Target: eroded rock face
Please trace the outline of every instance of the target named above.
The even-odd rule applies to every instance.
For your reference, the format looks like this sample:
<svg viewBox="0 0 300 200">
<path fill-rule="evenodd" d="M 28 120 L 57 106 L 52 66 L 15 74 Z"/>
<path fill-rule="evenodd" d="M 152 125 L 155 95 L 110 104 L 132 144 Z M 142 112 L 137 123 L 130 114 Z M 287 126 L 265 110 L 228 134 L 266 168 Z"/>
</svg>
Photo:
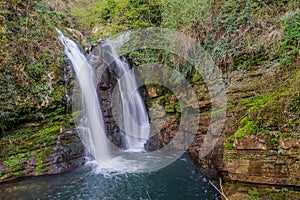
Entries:
<svg viewBox="0 0 300 200">
<path fill-rule="evenodd" d="M 149 104 L 150 106 L 150 114 L 153 136 L 149 138 L 145 146 L 146 149 L 150 151 L 156 150 L 164 147 L 172 141 L 174 144 L 174 148 L 188 151 L 195 163 L 199 164 L 202 169 L 216 169 L 222 165 L 222 161 L 225 137 L 223 135 L 218 138 L 217 139 L 215 147 L 205 156 L 200 155 L 204 150 L 200 148 L 211 148 L 211 142 L 208 147 L 201 146 L 205 137 L 210 123 L 211 117 L 209 112 L 211 108 L 211 102 L 206 85 L 200 74 L 193 74 L 193 75 L 191 84 L 198 98 L 198 104 L 189 103 L 188 100 L 191 100 L 190 96 L 185 96 L 185 91 L 178 95 L 186 101 L 186 109 L 193 111 L 200 111 L 200 116 L 196 115 L 194 117 L 193 113 L 189 112 L 189 116 L 188 123 L 180 124 L 182 109 L 174 94 L 159 92 L 163 89 L 159 87 L 152 87 L 148 88 L 148 93 L 150 100 Z M 193 137 L 193 141 L 189 146 L 185 146 L 181 142 L 173 141 L 176 135 L 180 135 L 179 137 L 185 137 L 185 130 L 195 130 L 195 132 L 187 134 Z M 180 90 L 181 84 L 173 86 Z M 179 131 L 179 127 L 183 133 Z"/>
<path fill-rule="evenodd" d="M 268 127 L 261 131 L 257 131 L 254 133 L 250 134 L 245 130 L 241 131 L 245 134 L 234 137 L 231 149 L 224 150 L 223 165 L 220 170 L 225 171 L 225 179 L 239 183 L 240 182 L 256 184 L 265 184 L 277 186 L 281 186 L 300 187 L 300 181 L 299 174 L 300 170 L 299 166 L 300 158 L 300 139 L 299 134 L 294 132 L 287 135 L 282 133 L 277 129 L 271 126 L 269 127 L 270 120 L 262 118 L 264 125 Z M 265 91 L 265 84 L 271 84 L 276 85 L 274 77 L 278 69 L 275 67 L 264 71 L 262 69 L 256 72 L 250 73 L 243 72 L 238 75 L 239 79 L 231 78 L 232 81 L 227 90 L 227 95 L 231 102 L 236 101 L 242 101 L 245 97 L 254 96 L 255 92 Z M 240 108 L 242 110 L 236 109 L 230 110 L 228 114 L 232 116 L 231 118 L 227 117 L 227 123 L 233 128 L 224 130 L 227 136 L 234 135 L 241 126 L 240 121 L 251 112 L 247 113 Z M 262 108 L 256 107 L 257 112 Z M 235 193 L 232 189 L 231 192 Z"/>
<path fill-rule="evenodd" d="M 103 115 L 105 125 L 106 125 L 108 137 L 114 144 L 121 148 L 125 148 L 126 147 L 126 143 L 124 140 L 123 134 L 121 133 L 120 129 L 115 120 L 113 112 L 117 112 L 115 109 L 114 111 L 112 107 L 113 105 L 112 100 L 112 96 L 115 80 L 112 80 L 112 78 L 109 73 L 108 69 L 106 69 L 102 75 L 101 77 L 102 77 L 100 82 L 98 85 L 100 99 L 101 107 Z"/>
<path fill-rule="evenodd" d="M 10 140 L 1 141 L 0 148 L 0 182 L 14 179 L 19 177 L 43 175 L 48 174 L 56 174 L 69 171 L 83 165 L 85 161 L 84 156 L 84 151 L 85 149 L 75 130 L 71 131 L 46 133 L 38 133 L 27 136 L 23 138 L 21 137 Z"/>
<path fill-rule="evenodd" d="M 272 145 L 266 144 L 265 145 L 258 143 L 258 145 L 254 145 L 251 143 L 235 142 L 235 150 L 226 150 L 224 156 L 224 170 L 228 172 L 228 176 L 231 180 L 244 182 L 277 185 L 296 186 L 300 187 L 300 150 L 298 147 L 300 143 L 298 138 L 294 136 L 289 138 L 280 138 L 280 141 L 285 140 L 291 141 L 290 145 L 279 145 L 278 149 L 273 149 Z M 253 135 L 251 140 L 257 141 L 263 136 L 259 135 Z M 247 140 L 247 138 L 243 138 L 240 140 Z"/>
<path fill-rule="evenodd" d="M 204 111 L 209 111 L 210 107 L 210 100 L 204 83 L 199 82 L 197 77 L 193 77 L 192 83 L 199 96 L 199 106 L 201 113 L 196 136 L 188 151 L 195 162 L 203 169 L 217 169 L 225 174 L 227 181 L 243 182 L 247 183 L 258 184 L 284 185 L 294 187 L 299 187 L 300 181 L 300 137 L 298 133 L 293 133 L 288 137 L 271 127 L 270 130 L 259 131 L 254 134 L 245 134 L 233 140 L 233 150 L 225 150 L 226 136 L 234 135 L 240 127 L 239 121 L 247 114 L 245 108 L 228 108 L 225 124 L 222 132 L 216 144 L 209 154 L 204 157 L 200 156 L 200 152 L 208 127 L 211 122 L 210 113 Z M 265 86 L 266 82 L 276 84 L 274 77 L 277 72 L 277 68 L 272 69 L 262 69 L 252 72 L 242 71 L 236 71 L 224 75 L 224 79 L 227 84 L 226 92 L 228 100 L 228 104 L 241 101 L 256 94 L 266 90 Z M 155 117 L 152 121 L 156 135 L 149 139 L 146 146 L 150 150 L 155 150 L 163 147 L 172 140 L 178 129 L 179 120 L 173 117 L 174 120 L 167 120 L 162 123 L 160 118 L 167 116 L 170 118 L 175 115 L 177 111 L 168 107 L 164 112 L 153 113 Z M 149 92 L 150 102 L 158 103 L 159 99 L 163 99 L 164 95 L 152 88 Z M 170 104 L 170 98 L 163 103 Z"/>
<path fill-rule="evenodd" d="M 178 123 L 177 123 L 175 118 L 173 117 L 166 117 L 168 118 L 164 120 L 160 119 L 156 119 L 151 122 L 152 124 L 153 129 L 152 132 L 154 135 L 148 139 L 145 145 L 145 149 L 148 151 L 154 151 L 162 148 L 169 144 L 170 142 L 174 137 L 178 130 Z"/>
</svg>

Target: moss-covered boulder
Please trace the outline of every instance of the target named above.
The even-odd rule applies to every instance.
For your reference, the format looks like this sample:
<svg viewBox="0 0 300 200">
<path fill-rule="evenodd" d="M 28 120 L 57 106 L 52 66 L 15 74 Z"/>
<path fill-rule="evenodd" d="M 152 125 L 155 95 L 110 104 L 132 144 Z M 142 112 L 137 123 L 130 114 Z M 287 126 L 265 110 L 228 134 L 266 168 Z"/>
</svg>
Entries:
<svg viewBox="0 0 300 200">
<path fill-rule="evenodd" d="M 50 126 L 39 127 L 39 130 L 35 131 L 28 128 L 19 130 L 18 134 L 0 139 L 0 182 L 14 179 L 19 177 L 30 176 L 34 176 L 48 174 L 55 174 L 68 171 L 80 166 L 84 163 L 84 159 L 83 155 L 85 149 L 80 139 L 75 131 L 65 131 L 58 123 Z"/>
</svg>

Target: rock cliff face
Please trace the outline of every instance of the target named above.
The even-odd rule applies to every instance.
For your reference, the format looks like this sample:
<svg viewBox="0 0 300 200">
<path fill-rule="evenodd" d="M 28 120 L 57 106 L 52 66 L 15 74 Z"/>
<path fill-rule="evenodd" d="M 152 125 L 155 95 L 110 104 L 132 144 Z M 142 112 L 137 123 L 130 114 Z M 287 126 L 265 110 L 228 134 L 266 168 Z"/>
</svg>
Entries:
<svg viewBox="0 0 300 200">
<path fill-rule="evenodd" d="M 226 181 L 227 193 L 233 199 L 242 199 L 234 196 L 237 195 L 250 195 L 252 189 L 261 190 L 256 194 L 257 198 L 267 198 L 270 192 L 265 192 L 269 189 L 259 187 L 259 185 L 273 185 L 273 187 L 281 187 L 299 188 L 300 179 L 299 175 L 300 171 L 299 164 L 300 147 L 299 124 L 293 124 L 294 118 L 299 114 L 291 114 L 299 112 L 294 109 L 289 109 L 294 106 L 292 99 L 296 97 L 299 91 L 295 92 L 292 88 L 297 84 L 299 69 L 292 67 L 288 73 L 279 66 L 275 66 L 267 69 L 262 68 L 254 72 L 246 73 L 234 74 L 232 81 L 228 88 L 227 92 L 230 102 L 237 102 L 235 108 L 228 110 L 227 126 L 232 127 L 231 130 L 224 128 L 224 133 L 227 135 L 226 144 L 223 156 L 223 165 L 218 169 L 224 172 L 223 174 Z M 289 199 L 293 197 L 294 192 L 286 191 L 282 191 L 282 196 L 273 191 L 274 196 Z M 235 186 L 242 183 L 254 184 L 242 187 L 240 187 L 245 189 L 239 191 Z M 291 87 L 280 86 L 287 83 Z"/>
<path fill-rule="evenodd" d="M 228 73 L 224 75 L 224 80 L 227 84 L 226 94 L 228 99 L 227 116 L 223 131 L 218 141 L 212 151 L 204 158 L 199 158 L 199 152 L 209 124 L 211 112 L 204 112 L 210 110 L 210 100 L 203 83 L 199 82 L 196 77 L 192 82 L 194 88 L 198 94 L 202 94 L 199 98 L 199 107 L 202 112 L 199 122 L 198 132 L 193 143 L 188 149 L 188 151 L 195 162 L 203 169 L 217 169 L 224 175 L 224 179 L 229 183 L 235 182 L 239 184 L 243 183 L 272 185 L 276 186 L 295 187 L 299 187 L 300 179 L 299 175 L 300 171 L 300 145 L 299 124 L 292 124 L 293 119 L 297 118 L 298 114 L 289 114 L 297 111 L 287 108 L 291 107 L 291 99 L 300 92 L 295 93 L 287 89 L 280 88 L 282 83 L 292 82 L 291 87 L 292 88 L 299 83 L 292 78 L 287 79 L 286 73 L 292 73 L 298 81 L 299 71 L 292 67 L 291 72 L 287 72 L 279 66 L 274 65 L 274 67 L 264 68 L 254 71 L 236 71 Z M 166 113 L 156 113 L 158 119 L 165 115 L 170 116 L 163 125 L 164 128 L 159 131 L 157 135 L 148 140 L 147 148 L 151 150 L 161 148 L 170 142 L 178 130 L 178 124 L 179 120 L 171 116 L 177 113 L 176 109 L 166 109 Z M 151 98 L 150 102 L 158 103 L 158 99 L 166 99 L 165 105 L 170 104 L 170 99 L 166 98 L 167 94 L 157 95 L 156 89 L 152 88 L 149 94 Z M 234 195 L 238 189 L 229 184 L 227 188 L 228 190 L 228 195 Z M 243 198 L 247 198 L 249 188 L 254 186 L 244 186 Z M 154 127 L 161 127 L 162 125 L 154 119 L 153 123 Z M 280 117 L 284 115 L 288 116 L 287 118 Z M 289 118 L 290 123 L 285 121 Z"/>
<path fill-rule="evenodd" d="M 146 150 L 154 150 L 159 149 L 167 145 L 178 133 L 181 120 L 181 115 L 182 109 L 176 97 L 172 92 L 158 86 L 159 87 L 152 87 L 148 88 L 148 92 L 150 99 L 148 105 L 154 109 L 150 109 L 151 123 L 153 126 L 153 131 L 155 135 L 148 140 L 146 146 Z M 196 105 L 198 111 L 200 112 L 199 121 L 190 120 L 189 126 L 195 126 L 195 130 L 196 130 L 193 141 L 187 150 L 195 162 L 200 165 L 204 169 L 216 169 L 222 165 L 222 157 L 225 140 L 224 134 L 222 134 L 212 151 L 204 158 L 200 157 L 201 146 L 206 135 L 210 123 L 211 117 L 210 113 L 211 107 L 211 102 L 208 89 L 207 88 L 201 74 L 195 73 L 189 80 L 192 87 L 198 98 L 198 105 Z M 191 97 L 186 96 L 186 100 Z M 183 93 L 178 96 L 186 95 Z M 187 108 L 193 105 L 187 105 Z M 178 147 L 178 149 L 182 149 L 182 147 Z M 181 85 L 177 86 L 181 88 Z"/>
<path fill-rule="evenodd" d="M 296 136 L 292 136 L 288 138 L 282 138 L 280 135 L 279 141 L 279 145 L 277 149 L 274 149 L 268 142 L 274 133 L 269 133 L 270 137 L 266 139 L 265 133 L 259 133 L 256 135 L 246 136 L 236 141 L 235 150 L 226 150 L 224 156 L 224 169 L 229 174 L 227 175 L 230 180 L 243 182 L 290 186 L 300 186 L 300 171 L 299 167 L 300 161 L 299 157 L 300 153 L 300 147 L 299 138 Z"/>
</svg>

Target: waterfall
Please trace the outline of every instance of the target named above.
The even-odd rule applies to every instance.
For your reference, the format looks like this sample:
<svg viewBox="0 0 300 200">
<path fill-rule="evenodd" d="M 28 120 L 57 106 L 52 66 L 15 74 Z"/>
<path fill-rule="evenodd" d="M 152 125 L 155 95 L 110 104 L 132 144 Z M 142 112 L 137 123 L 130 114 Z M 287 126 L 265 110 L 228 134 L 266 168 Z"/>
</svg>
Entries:
<svg viewBox="0 0 300 200">
<path fill-rule="evenodd" d="M 107 140 L 106 135 L 106 130 L 96 89 L 96 84 L 94 72 L 92 66 L 88 62 L 84 55 L 81 52 L 77 44 L 73 41 L 63 35 L 61 31 L 57 30 L 59 34 L 59 38 L 63 44 L 65 48 L 65 53 L 72 63 L 81 92 L 81 96 L 83 104 L 84 113 L 84 117 L 81 118 L 79 126 L 81 130 L 81 137 L 84 144 L 88 149 L 91 154 L 99 161 L 106 163 L 111 157 L 111 149 Z"/>
<path fill-rule="evenodd" d="M 125 40 L 124 37 L 127 37 L 129 35 L 125 35 L 125 36 L 117 38 L 113 41 L 107 40 L 101 43 L 102 49 L 103 49 L 101 57 L 104 63 L 107 65 L 110 72 L 117 79 L 118 89 L 120 93 L 122 105 L 123 118 L 118 122 L 121 129 L 125 134 L 126 140 L 126 146 L 128 149 L 128 151 L 144 151 L 144 145 L 149 136 L 150 127 L 149 122 L 148 113 L 145 106 L 144 101 L 139 91 L 134 71 L 129 64 L 125 58 L 125 57 L 118 55 L 117 51 Z"/>
<path fill-rule="evenodd" d="M 59 38 L 65 47 L 65 53 L 72 63 L 80 89 L 81 93 L 82 108 L 84 113 L 81 116 L 78 126 L 80 130 L 80 135 L 83 142 L 86 147 L 93 156 L 103 164 L 107 163 L 113 158 L 112 153 L 112 144 L 107 138 L 107 133 L 97 92 L 96 86 L 99 81 L 96 77 L 93 67 L 82 53 L 76 43 L 63 35 L 61 31 L 57 30 L 59 34 Z M 122 106 L 121 120 L 117 121 L 120 128 L 125 134 L 127 151 L 138 152 L 144 151 L 144 145 L 148 137 L 150 128 L 148 114 L 142 97 L 138 89 L 137 83 L 134 72 L 124 57 L 120 57 L 116 52 L 122 41 L 118 42 L 114 45 L 108 40 L 101 43 L 101 59 L 107 66 L 110 72 L 117 79 L 117 86 L 114 91 L 118 93 L 121 98 Z"/>
</svg>

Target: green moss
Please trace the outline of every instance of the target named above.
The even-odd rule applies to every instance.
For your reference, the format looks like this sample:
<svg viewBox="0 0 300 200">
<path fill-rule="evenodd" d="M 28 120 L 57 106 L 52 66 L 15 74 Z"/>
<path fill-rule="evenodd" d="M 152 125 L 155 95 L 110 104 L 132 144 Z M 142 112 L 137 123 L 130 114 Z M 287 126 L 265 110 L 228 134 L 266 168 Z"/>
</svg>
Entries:
<svg viewBox="0 0 300 200">
<path fill-rule="evenodd" d="M 46 158 L 50 155 L 52 151 L 52 147 L 47 147 L 49 148 L 42 149 L 42 151 L 40 151 L 40 152 L 36 154 L 36 160 L 35 175 L 39 175 L 43 174 L 46 168 L 45 161 L 46 163 Z"/>
<path fill-rule="evenodd" d="M 233 144 L 228 142 L 227 141 L 225 148 L 227 150 L 233 150 L 234 148 Z"/>
<path fill-rule="evenodd" d="M 267 198 L 271 200 L 276 200 L 289 199 L 293 199 L 297 198 L 297 197 L 300 193 L 300 192 L 294 191 L 287 188 L 282 188 L 280 189 L 266 189 L 262 191 L 261 191 L 259 196 L 263 198 Z"/>
<path fill-rule="evenodd" d="M 240 122 L 241 125 L 244 125 L 248 123 L 249 121 L 249 117 L 247 116 L 243 118 Z"/>
<path fill-rule="evenodd" d="M 178 111 L 175 115 L 176 121 L 179 122 L 181 118 L 181 115 Z"/>
<path fill-rule="evenodd" d="M 238 155 L 234 153 L 230 154 L 230 159 L 237 159 Z"/>
<path fill-rule="evenodd" d="M 249 121 L 244 127 L 243 129 L 244 129 L 247 134 L 256 134 L 256 133 L 258 130 L 257 126 L 256 128 L 255 125 L 253 121 Z"/>
<path fill-rule="evenodd" d="M 239 139 L 243 138 L 245 134 L 256 134 L 258 130 L 253 121 L 247 121 L 249 120 L 248 118 L 244 118 L 242 124 L 246 123 L 243 127 L 239 128 L 234 135 L 235 137 L 235 138 Z M 245 120 L 246 119 L 248 120 Z"/>
<path fill-rule="evenodd" d="M 244 133 L 245 134 L 243 129 L 238 129 L 235 134 L 235 138 L 240 139 L 244 137 Z"/>
<path fill-rule="evenodd" d="M 248 195 L 248 200 L 256 200 L 258 197 L 260 193 L 255 189 L 253 190 L 249 190 L 248 193 L 249 197 Z"/>
<path fill-rule="evenodd" d="M 244 137 L 246 133 L 247 134 L 256 134 L 258 130 L 260 130 L 259 128 L 255 127 L 255 123 L 253 121 L 249 121 L 249 119 L 248 117 L 244 117 L 240 122 L 241 125 L 245 125 L 241 127 L 234 133 L 236 134 L 230 135 L 232 136 L 226 138 L 226 142 L 225 149 L 228 150 L 233 150 L 234 148 L 233 143 L 235 139 L 240 139 Z"/>
<path fill-rule="evenodd" d="M 280 137 L 285 138 L 290 138 L 294 136 L 294 133 L 292 132 L 283 132 L 285 133 L 280 133 Z"/>
<path fill-rule="evenodd" d="M 176 112 L 181 113 L 182 111 L 182 109 L 179 103 L 175 103 L 175 106 L 174 104 Z"/>
<path fill-rule="evenodd" d="M 285 35 L 283 40 L 280 45 L 278 52 L 282 54 L 281 63 L 281 64 L 286 65 L 291 65 L 293 61 L 297 58 L 298 54 L 299 47 L 300 47 L 298 42 L 300 39 L 300 12 L 298 11 L 293 15 L 292 16 L 286 15 L 282 22 L 281 27 L 285 32 Z"/>
<path fill-rule="evenodd" d="M 12 172 L 21 170 L 25 167 L 19 164 L 28 162 L 31 158 L 37 156 L 42 158 L 49 153 L 50 149 L 46 150 L 44 153 L 36 152 L 42 149 L 46 148 L 44 147 L 50 148 L 55 142 L 55 138 L 60 131 L 60 125 L 61 124 L 57 123 L 52 125 L 50 124 L 42 129 L 34 132 L 30 131 L 30 128 L 17 131 L 16 132 L 19 133 L 5 138 L 0 139 L 1 146 L 0 147 L 0 162 L 4 162 L 5 166 L 8 170 Z"/>
<path fill-rule="evenodd" d="M 233 144 L 235 136 L 233 135 L 230 136 L 226 138 L 226 142 L 225 149 L 228 150 L 233 150 L 234 149 L 234 145 Z"/>
<path fill-rule="evenodd" d="M 227 104 L 227 110 L 230 110 L 236 107 L 237 106 L 233 103 L 229 103 L 231 104 Z"/>
<path fill-rule="evenodd" d="M 271 144 L 275 147 L 277 147 L 279 145 L 279 141 L 277 137 L 274 137 L 270 139 Z"/>
<path fill-rule="evenodd" d="M 22 164 L 23 161 L 25 161 L 26 155 L 27 154 L 20 153 L 9 157 L 8 158 L 5 162 L 4 160 L 4 165 L 6 169 L 10 172 L 12 172 L 19 171 L 25 167 Z"/>
<path fill-rule="evenodd" d="M 37 167 L 36 165 L 35 172 L 36 177 L 37 176 L 43 174 L 44 168 L 44 166 L 42 165 L 38 165 Z"/>
</svg>

